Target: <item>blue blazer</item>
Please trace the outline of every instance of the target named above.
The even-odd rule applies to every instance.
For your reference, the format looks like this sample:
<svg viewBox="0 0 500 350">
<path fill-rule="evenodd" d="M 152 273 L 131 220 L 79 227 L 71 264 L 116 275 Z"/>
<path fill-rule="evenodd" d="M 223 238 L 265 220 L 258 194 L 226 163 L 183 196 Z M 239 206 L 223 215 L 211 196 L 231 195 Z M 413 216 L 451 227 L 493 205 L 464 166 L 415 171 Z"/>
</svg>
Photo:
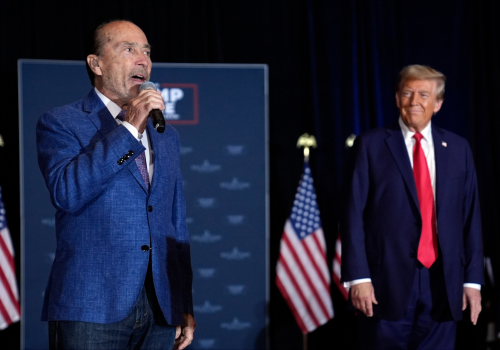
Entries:
<svg viewBox="0 0 500 350">
<path fill-rule="evenodd" d="M 421 230 L 421 218 L 413 172 L 400 126 L 396 123 L 389 127 L 371 130 L 357 137 L 353 149 L 353 156 L 346 175 L 344 201 L 345 205 L 340 220 L 340 231 L 342 242 L 342 280 L 347 281 L 371 277 L 378 305 L 374 305 L 374 315 L 389 320 L 397 320 L 402 317 L 408 304 L 417 262 L 417 253 Z M 435 151 L 436 175 L 436 207 L 439 250 L 443 263 L 446 293 L 453 319 L 458 320 L 462 319 L 462 304 L 463 282 L 484 284 L 481 221 L 475 169 L 470 148 L 466 140 L 450 132 L 441 129 L 432 124 L 432 134 Z"/>
<path fill-rule="evenodd" d="M 136 157 L 146 149 L 125 128 L 117 124 L 93 89 L 87 97 L 75 103 L 49 111 L 41 116 L 37 125 L 37 145 L 39 165 L 56 211 L 56 228 L 57 248 L 44 299 L 42 320 L 68 320 L 101 323 L 111 323 L 124 319 L 132 310 L 144 285 L 150 252 L 144 251 L 143 246 L 151 246 L 153 280 L 159 304 L 168 323 L 173 325 L 182 324 L 184 312 L 193 314 L 192 299 L 192 273 L 190 259 L 190 245 L 185 219 L 185 205 L 179 159 L 179 135 L 173 128 L 168 126 L 163 134 L 157 133 L 148 120 L 148 128 L 154 155 L 154 170 L 150 191 L 146 189 L 135 161 Z"/>
</svg>

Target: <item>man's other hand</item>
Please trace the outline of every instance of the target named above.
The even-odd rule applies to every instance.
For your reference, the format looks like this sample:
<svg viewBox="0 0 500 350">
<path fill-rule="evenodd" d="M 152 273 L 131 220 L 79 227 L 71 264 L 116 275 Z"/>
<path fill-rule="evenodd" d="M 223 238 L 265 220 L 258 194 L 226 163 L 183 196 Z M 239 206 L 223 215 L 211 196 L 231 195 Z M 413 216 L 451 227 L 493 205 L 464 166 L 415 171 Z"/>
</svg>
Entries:
<svg viewBox="0 0 500 350">
<path fill-rule="evenodd" d="M 375 297 L 374 290 L 373 286 L 371 282 L 364 282 L 358 284 L 352 285 L 350 289 L 352 303 L 355 308 L 362 312 L 369 317 L 373 316 L 373 304 L 378 304 L 378 303 Z"/>
<path fill-rule="evenodd" d="M 468 304 L 470 306 L 470 310 L 471 322 L 476 325 L 479 314 L 481 311 L 481 295 L 480 290 L 474 288 L 464 287 L 463 294 L 463 310 L 465 310 Z"/>
<path fill-rule="evenodd" d="M 194 331 L 196 327 L 196 323 L 193 316 L 189 314 L 184 314 L 183 326 L 177 326 L 176 331 L 176 339 L 174 345 L 174 350 L 181 350 L 187 347 L 193 341 Z"/>
</svg>

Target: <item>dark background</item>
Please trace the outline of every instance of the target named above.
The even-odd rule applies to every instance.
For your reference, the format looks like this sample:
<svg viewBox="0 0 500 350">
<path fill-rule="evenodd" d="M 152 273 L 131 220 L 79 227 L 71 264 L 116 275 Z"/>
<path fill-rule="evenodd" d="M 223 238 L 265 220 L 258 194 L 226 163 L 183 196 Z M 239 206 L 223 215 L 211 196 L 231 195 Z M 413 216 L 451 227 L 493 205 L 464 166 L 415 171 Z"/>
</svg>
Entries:
<svg viewBox="0 0 500 350">
<path fill-rule="evenodd" d="M 130 19 L 143 29 L 153 47 L 153 62 L 221 63 L 265 63 L 269 65 L 270 117 L 271 262 L 270 345 L 272 349 L 302 349 L 302 336 L 290 312 L 274 284 L 274 273 L 284 222 L 289 214 L 302 169 L 302 152 L 295 146 L 299 136 L 306 132 L 315 134 L 319 147 L 312 151 L 311 164 L 331 263 L 337 227 L 338 192 L 341 185 L 344 160 L 346 153 L 345 140 L 350 135 L 395 121 L 398 116 L 394 96 L 395 80 L 400 69 L 407 64 L 427 64 L 448 76 L 444 106 L 433 120 L 437 125 L 466 137 L 471 143 L 477 167 L 482 208 L 486 255 L 492 259 L 496 279 L 500 280 L 500 269 L 495 269 L 500 251 L 499 237 L 500 183 L 496 180 L 500 175 L 499 161 L 500 144 L 498 140 L 500 88 L 500 0 L 373 1 L 365 0 L 207 0 L 115 1 L 75 0 L 64 2 L 18 0 L 4 1 L 0 1 L 0 69 L 3 82 L 0 86 L 0 132 L 6 143 L 0 150 L 0 177 L 9 225 L 17 254 L 16 261 L 19 270 L 20 237 L 19 152 L 17 92 L 17 58 L 83 60 L 86 55 L 85 37 L 93 27 L 107 19 Z M 356 349 L 355 320 L 336 288 L 331 287 L 336 315 L 334 319 L 308 336 L 308 348 Z M 486 324 L 497 322 L 497 290 L 489 282 L 483 289 L 483 309 L 478 326 L 473 327 L 467 322 L 460 322 L 458 349 L 485 349 Z M 18 348 L 20 328 L 18 324 L 0 332 L 0 348 L 5 349 Z"/>
</svg>

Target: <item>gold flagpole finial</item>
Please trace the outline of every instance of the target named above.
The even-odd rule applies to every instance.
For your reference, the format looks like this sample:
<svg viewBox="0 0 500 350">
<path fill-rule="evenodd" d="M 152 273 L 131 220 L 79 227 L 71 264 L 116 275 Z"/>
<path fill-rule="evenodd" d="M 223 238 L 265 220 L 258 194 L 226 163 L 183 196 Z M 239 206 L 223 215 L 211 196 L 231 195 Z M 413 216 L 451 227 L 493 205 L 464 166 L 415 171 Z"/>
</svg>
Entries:
<svg viewBox="0 0 500 350">
<path fill-rule="evenodd" d="M 1 134 L 0 135 L 0 147 L 4 147 L 5 145 L 5 143 Z"/>
<path fill-rule="evenodd" d="M 302 135 L 298 138 L 297 144 L 297 148 L 304 147 L 304 155 L 305 161 L 308 161 L 310 151 L 309 150 L 310 147 L 317 148 L 316 140 L 314 136 L 306 133 Z"/>
<path fill-rule="evenodd" d="M 348 136 L 345 143 L 345 147 L 347 148 L 351 148 L 354 144 L 354 143 L 356 136 L 355 134 L 352 134 Z"/>
</svg>

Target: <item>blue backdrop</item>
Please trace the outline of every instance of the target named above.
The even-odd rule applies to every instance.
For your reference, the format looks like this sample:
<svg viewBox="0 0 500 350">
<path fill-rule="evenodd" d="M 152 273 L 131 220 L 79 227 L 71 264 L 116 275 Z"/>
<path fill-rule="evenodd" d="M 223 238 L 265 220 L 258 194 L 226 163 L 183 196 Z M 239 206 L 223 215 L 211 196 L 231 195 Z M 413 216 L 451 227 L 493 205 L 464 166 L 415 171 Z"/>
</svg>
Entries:
<svg viewBox="0 0 500 350">
<path fill-rule="evenodd" d="M 198 325 L 191 349 L 249 349 L 266 347 L 269 256 L 268 240 L 267 99 L 267 65 L 232 65 L 162 64 L 154 63 L 152 79 L 162 93 L 166 106 L 164 117 L 179 131 L 181 138 L 181 160 L 187 209 L 187 222 L 191 237 L 194 279 L 193 290 L 195 317 Z M 19 69 L 21 161 L 22 289 L 23 321 L 22 326 L 22 349 L 47 349 L 47 325 L 40 320 L 43 295 L 55 250 L 54 210 L 38 167 L 35 140 L 35 130 L 37 119 L 44 111 L 82 98 L 91 88 L 83 62 L 68 61 L 19 60 Z"/>
</svg>

